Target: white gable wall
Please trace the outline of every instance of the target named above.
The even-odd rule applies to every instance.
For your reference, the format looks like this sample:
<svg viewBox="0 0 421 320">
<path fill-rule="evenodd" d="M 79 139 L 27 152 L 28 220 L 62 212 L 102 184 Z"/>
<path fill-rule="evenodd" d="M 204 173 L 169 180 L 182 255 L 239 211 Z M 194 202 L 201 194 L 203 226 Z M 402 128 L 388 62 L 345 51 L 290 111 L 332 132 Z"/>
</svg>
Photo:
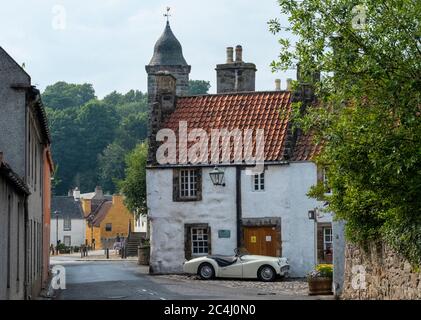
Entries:
<svg viewBox="0 0 421 320">
<path fill-rule="evenodd" d="M 236 244 L 236 216 L 235 193 L 235 168 L 226 168 L 225 177 L 228 182 L 226 187 L 214 186 L 210 180 L 209 173 L 213 168 L 203 168 L 202 175 L 202 201 L 173 202 L 173 169 L 147 169 L 147 190 L 149 214 L 151 226 L 150 230 L 151 248 L 151 266 L 154 272 L 159 273 L 182 272 L 182 264 L 185 260 L 184 243 L 184 224 L 193 223 L 208 223 L 211 228 L 212 254 L 232 254 Z M 231 238 L 218 239 L 218 229 L 226 229 L 231 230 Z"/>
<path fill-rule="evenodd" d="M 287 257 L 291 265 L 291 276 L 303 276 L 314 267 L 315 259 L 315 221 L 308 218 L 308 212 L 321 204 L 315 200 L 307 197 L 306 194 L 311 186 L 315 184 L 317 180 L 317 168 L 315 164 L 311 162 L 298 162 L 287 165 L 276 165 L 268 166 L 265 172 L 265 191 L 259 192 L 252 191 L 252 176 L 244 176 L 242 180 L 242 214 L 243 218 L 281 217 L 281 238 L 282 256 Z"/>
</svg>

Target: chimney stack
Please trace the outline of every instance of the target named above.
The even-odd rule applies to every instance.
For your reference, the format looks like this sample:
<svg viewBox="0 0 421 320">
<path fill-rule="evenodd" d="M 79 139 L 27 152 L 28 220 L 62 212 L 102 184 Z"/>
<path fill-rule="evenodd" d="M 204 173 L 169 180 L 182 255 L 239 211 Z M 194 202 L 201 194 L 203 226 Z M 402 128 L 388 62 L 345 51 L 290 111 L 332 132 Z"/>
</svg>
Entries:
<svg viewBox="0 0 421 320">
<path fill-rule="evenodd" d="M 156 139 L 157 134 L 161 127 L 165 118 L 169 116 L 175 110 L 176 104 L 176 94 L 177 82 L 175 77 L 167 71 L 160 71 L 155 74 L 155 84 L 154 89 L 147 92 L 151 92 L 149 106 L 148 139 L 149 141 L 148 164 L 153 164 L 157 163 L 156 156 L 156 152 L 160 144 Z"/>
<path fill-rule="evenodd" d="M 95 198 L 97 199 L 101 199 L 105 198 L 103 196 L 103 191 L 101 186 L 96 186 L 95 191 Z"/>
<path fill-rule="evenodd" d="M 236 55 L 235 62 L 243 62 L 242 57 L 242 47 L 241 45 L 237 45 L 235 51 L 236 49 Z"/>
<path fill-rule="evenodd" d="M 217 93 L 231 93 L 240 92 L 255 91 L 255 81 L 256 65 L 252 63 L 247 63 L 243 61 L 242 52 L 242 45 L 237 45 L 235 49 L 235 55 L 236 53 L 235 61 L 233 61 L 233 47 L 227 47 L 227 56 L 226 63 L 216 65 L 217 80 Z"/>
<path fill-rule="evenodd" d="M 78 187 L 77 187 L 73 190 L 73 194 L 74 200 L 79 200 L 80 198 L 80 191 Z"/>
<path fill-rule="evenodd" d="M 227 47 L 227 59 L 226 63 L 229 64 L 227 63 L 231 63 L 235 62 L 233 60 L 233 47 Z"/>
<path fill-rule="evenodd" d="M 287 80 L 287 91 L 291 91 L 292 89 L 292 80 L 293 79 L 289 78 Z"/>
<path fill-rule="evenodd" d="M 276 91 L 280 91 L 281 89 L 281 80 L 279 79 L 275 79 L 275 89 Z"/>
</svg>

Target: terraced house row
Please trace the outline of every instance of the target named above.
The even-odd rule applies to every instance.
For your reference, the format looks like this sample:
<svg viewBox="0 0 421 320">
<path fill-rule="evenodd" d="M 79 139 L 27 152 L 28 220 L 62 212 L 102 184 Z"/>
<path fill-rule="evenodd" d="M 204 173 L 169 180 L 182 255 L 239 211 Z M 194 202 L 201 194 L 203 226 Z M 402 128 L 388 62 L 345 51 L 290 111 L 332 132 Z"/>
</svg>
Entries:
<svg viewBox="0 0 421 320">
<path fill-rule="evenodd" d="M 31 78 L 19 64 L 4 50 L 0 46 L 0 249 L 0 299 L 30 299 L 38 296 L 42 288 L 47 283 L 49 268 L 50 205 L 51 199 L 51 177 L 53 166 L 50 149 L 50 137 L 46 115 L 41 99 L 40 92 L 31 83 Z"/>
</svg>

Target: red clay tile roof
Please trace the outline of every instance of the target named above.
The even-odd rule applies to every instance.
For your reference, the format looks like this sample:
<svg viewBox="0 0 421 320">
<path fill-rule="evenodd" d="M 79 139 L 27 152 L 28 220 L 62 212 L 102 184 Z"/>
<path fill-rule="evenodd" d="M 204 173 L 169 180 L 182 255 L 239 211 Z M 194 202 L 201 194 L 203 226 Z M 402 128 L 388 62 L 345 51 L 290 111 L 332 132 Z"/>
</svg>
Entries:
<svg viewBox="0 0 421 320">
<path fill-rule="evenodd" d="M 320 154 L 322 147 L 322 143 L 316 144 L 313 140 L 314 135 L 312 133 L 302 134 L 302 133 L 298 135 L 291 161 L 306 161 L 314 159 L 314 157 Z"/>
<path fill-rule="evenodd" d="M 108 200 L 105 200 L 101 202 L 89 216 L 88 219 L 90 222 L 90 226 L 92 225 L 96 227 L 99 227 L 101 223 L 108 213 L 112 205 L 112 201 Z"/>
<path fill-rule="evenodd" d="M 212 129 L 226 129 L 230 131 L 234 129 L 238 129 L 242 130 L 249 129 L 264 129 L 265 141 L 265 161 L 280 161 L 285 160 L 284 154 L 286 142 L 289 137 L 288 125 L 290 120 L 291 112 L 291 99 L 292 95 L 290 91 L 274 91 L 270 92 L 252 92 L 221 94 L 198 96 L 178 97 L 175 111 L 167 118 L 162 127 L 170 129 L 176 133 L 177 139 L 179 139 L 179 125 L 180 121 L 187 121 L 188 132 L 196 128 L 204 129 L 207 133 L 209 138 L 209 153 L 211 148 L 210 138 Z M 300 149 L 296 157 L 297 160 L 310 160 L 310 156 L 314 154 L 312 146 L 305 141 L 304 137 L 300 137 Z M 255 141 L 253 141 L 253 156 L 255 151 Z M 195 142 L 189 142 L 187 146 L 191 146 Z"/>
</svg>

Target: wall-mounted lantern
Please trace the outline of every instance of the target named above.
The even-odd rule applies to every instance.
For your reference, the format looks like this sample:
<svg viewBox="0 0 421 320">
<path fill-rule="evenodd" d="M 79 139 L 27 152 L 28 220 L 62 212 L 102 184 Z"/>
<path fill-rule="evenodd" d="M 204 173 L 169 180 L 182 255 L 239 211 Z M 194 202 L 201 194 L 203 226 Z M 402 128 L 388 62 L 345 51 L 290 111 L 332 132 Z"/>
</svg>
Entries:
<svg viewBox="0 0 421 320">
<path fill-rule="evenodd" d="M 209 174 L 212 181 L 215 186 L 221 185 L 219 186 L 225 186 L 224 179 L 224 171 L 220 169 L 216 166 Z"/>
</svg>

